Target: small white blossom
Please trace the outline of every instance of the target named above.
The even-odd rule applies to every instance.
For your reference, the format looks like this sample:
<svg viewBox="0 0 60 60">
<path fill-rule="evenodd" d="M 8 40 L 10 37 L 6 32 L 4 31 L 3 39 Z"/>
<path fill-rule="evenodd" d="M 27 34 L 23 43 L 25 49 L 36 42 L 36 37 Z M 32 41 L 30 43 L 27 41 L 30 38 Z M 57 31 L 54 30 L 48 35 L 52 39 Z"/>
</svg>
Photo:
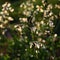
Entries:
<svg viewBox="0 0 60 60">
<path fill-rule="evenodd" d="M 22 32 L 22 28 L 20 27 L 16 29 L 20 32 Z"/>
<path fill-rule="evenodd" d="M 9 21 L 13 21 L 13 18 L 12 17 L 8 17 L 8 19 Z"/>
<path fill-rule="evenodd" d="M 44 25 L 44 21 L 43 20 L 40 22 L 43 26 Z"/>
<path fill-rule="evenodd" d="M 54 37 L 57 37 L 57 34 L 54 34 Z"/>
<path fill-rule="evenodd" d="M 36 46 L 39 50 L 40 46 L 39 43 L 38 45 L 37 43 Z"/>
<path fill-rule="evenodd" d="M 0 24 L 0 28 L 4 28 L 3 24 Z"/>
<path fill-rule="evenodd" d="M 22 18 L 23 22 L 27 22 L 27 18 L 23 18 L 23 20 Z"/>
<path fill-rule="evenodd" d="M 39 5 L 36 5 L 36 8 L 39 8 Z"/>
<path fill-rule="evenodd" d="M 0 14 L 5 14 L 2 12 L 0 12 Z"/>
<path fill-rule="evenodd" d="M 48 24 L 49 24 L 50 27 L 54 27 L 54 23 L 53 22 L 49 20 Z"/>
<path fill-rule="evenodd" d="M 51 12 L 50 11 L 49 16 L 52 16 L 54 14 Z"/>
<path fill-rule="evenodd" d="M 47 41 L 43 40 L 41 41 L 44 43 Z"/>
<path fill-rule="evenodd" d="M 7 1 L 6 3 L 2 5 L 3 9 L 7 4 Z"/>
<path fill-rule="evenodd" d="M 2 23 L 7 24 L 9 22 L 6 20 Z"/>
<path fill-rule="evenodd" d="M 10 7 L 12 5 L 9 3 L 8 2 L 7 7 Z"/>
<path fill-rule="evenodd" d="M 15 9 L 11 9 L 10 12 L 13 12 L 14 10 Z"/>
<path fill-rule="evenodd" d="M 36 2 L 36 0 L 31 0 L 34 2 Z"/>
<path fill-rule="evenodd" d="M 37 28 L 36 27 L 32 27 L 31 30 L 31 31 L 35 32 Z"/>
<path fill-rule="evenodd" d="M 44 12 L 44 10 L 42 9 L 40 9 L 40 12 Z"/>
</svg>

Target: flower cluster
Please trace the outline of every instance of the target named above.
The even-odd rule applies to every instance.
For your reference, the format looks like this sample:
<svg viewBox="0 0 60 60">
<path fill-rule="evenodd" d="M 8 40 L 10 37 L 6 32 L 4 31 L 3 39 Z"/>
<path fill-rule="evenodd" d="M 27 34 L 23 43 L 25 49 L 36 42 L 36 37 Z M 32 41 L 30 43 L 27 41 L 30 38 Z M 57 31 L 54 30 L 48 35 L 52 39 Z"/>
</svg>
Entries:
<svg viewBox="0 0 60 60">
<path fill-rule="evenodd" d="M 33 11 L 34 7 L 33 3 L 30 3 L 30 1 L 25 2 L 27 3 L 23 3 L 19 6 L 24 9 L 23 14 L 27 16 L 28 16 L 32 13 L 30 12 Z"/>
<path fill-rule="evenodd" d="M 55 26 L 53 20 L 54 22 L 54 19 L 58 18 L 58 16 L 54 14 L 53 9 L 53 8 L 57 8 L 59 9 L 59 5 L 58 8 L 57 5 L 55 7 L 51 4 L 48 3 L 44 0 L 40 1 L 42 2 L 42 5 L 36 4 L 35 6 L 34 3 L 36 2 L 32 3 L 31 1 L 27 1 L 27 2 L 21 4 L 20 7 L 21 8 L 23 8 L 23 10 L 22 14 L 26 16 L 22 18 L 19 18 L 20 22 L 24 22 L 28 24 L 27 25 L 30 29 L 31 33 L 30 33 L 32 38 L 30 39 L 34 41 L 30 41 L 29 45 L 30 43 L 30 49 L 35 49 L 36 54 L 39 53 L 39 49 L 45 49 L 47 53 L 48 52 L 50 51 L 46 49 L 49 47 L 46 45 L 50 43 L 48 42 L 55 42 L 57 39 L 57 34 L 52 33 Z M 34 57 L 34 55 L 30 55 L 33 57 Z M 30 26 L 31 24 L 32 26 L 30 28 Z M 27 19 L 29 18 L 30 16 L 30 19 Z M 50 46 L 49 49 L 51 49 Z M 23 30 L 25 29 L 24 27 Z M 42 17 L 41 16 L 42 13 Z M 38 15 L 38 19 L 37 17 Z M 41 18 L 39 18 L 40 16 Z M 36 18 L 37 18 L 37 19 L 36 20 Z M 23 25 L 24 25 L 24 24 L 23 23 Z M 27 34 L 28 34 L 28 33 L 27 32 Z M 26 37 L 26 36 L 25 35 L 25 37 Z M 28 39 L 28 36 L 27 37 Z M 24 40 L 25 40 L 25 39 L 24 38 Z M 27 40 L 27 39 L 26 38 L 26 40 Z M 27 17 L 27 18 L 26 18 L 26 17 Z M 29 24 L 30 24 L 30 25 L 29 25 Z"/>
<path fill-rule="evenodd" d="M 9 13 L 14 11 L 14 9 L 12 8 L 10 3 L 6 2 L 6 3 L 2 5 L 2 11 L 0 13 L 0 28 L 5 28 L 5 27 L 8 23 L 9 21 L 13 21 L 14 19 L 13 18 L 9 16 Z"/>
</svg>

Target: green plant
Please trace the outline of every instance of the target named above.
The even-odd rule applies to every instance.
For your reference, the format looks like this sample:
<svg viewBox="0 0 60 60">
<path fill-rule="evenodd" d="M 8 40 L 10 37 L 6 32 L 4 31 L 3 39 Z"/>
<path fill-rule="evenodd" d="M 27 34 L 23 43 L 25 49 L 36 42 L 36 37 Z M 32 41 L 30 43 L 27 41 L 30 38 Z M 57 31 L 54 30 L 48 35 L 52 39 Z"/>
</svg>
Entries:
<svg viewBox="0 0 60 60">
<path fill-rule="evenodd" d="M 58 53 L 60 49 L 60 38 L 57 33 L 54 32 L 54 30 L 56 26 L 56 22 L 59 18 L 60 14 L 59 10 L 60 8 L 59 9 L 59 4 L 54 3 L 45 0 L 39 1 L 34 0 L 31 0 L 23 2 L 19 5 L 21 6 L 16 8 L 18 9 L 13 9 L 11 6 L 11 4 L 7 2 L 1 6 L 3 7 L 0 13 L 0 31 L 1 29 L 0 34 L 0 49 L 1 47 L 0 52 L 0 60 L 59 60 L 60 58 L 59 53 Z M 15 6 L 17 6 L 20 4 L 18 3 L 19 4 Z M 56 2 L 58 3 L 60 1 Z M 56 10 L 56 11 L 54 10 L 55 8 Z M 59 13 L 56 13 L 57 12 Z"/>
</svg>

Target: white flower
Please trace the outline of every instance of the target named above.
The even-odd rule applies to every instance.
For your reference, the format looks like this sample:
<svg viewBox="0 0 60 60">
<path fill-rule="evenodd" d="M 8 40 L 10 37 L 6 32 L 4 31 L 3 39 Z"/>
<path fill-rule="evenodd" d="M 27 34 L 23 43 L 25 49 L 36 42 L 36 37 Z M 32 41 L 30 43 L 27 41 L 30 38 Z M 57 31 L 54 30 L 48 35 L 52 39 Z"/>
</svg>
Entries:
<svg viewBox="0 0 60 60">
<path fill-rule="evenodd" d="M 44 43 L 47 41 L 43 40 L 41 41 Z"/>
<path fill-rule="evenodd" d="M 49 10 L 53 8 L 52 4 L 49 4 L 47 8 Z"/>
<path fill-rule="evenodd" d="M 36 35 L 37 34 L 40 32 L 36 31 Z"/>
<path fill-rule="evenodd" d="M 45 49 L 46 49 L 45 45 L 43 45 L 42 48 Z"/>
<path fill-rule="evenodd" d="M 9 21 L 13 21 L 13 18 L 12 17 L 8 17 L 8 19 Z"/>
<path fill-rule="evenodd" d="M 14 28 L 16 28 L 20 25 L 14 25 Z"/>
<path fill-rule="evenodd" d="M 41 42 L 43 40 L 40 38 L 38 38 L 38 41 Z"/>
<path fill-rule="evenodd" d="M 4 28 L 3 24 L 0 24 L 0 28 Z"/>
<path fill-rule="evenodd" d="M 30 48 L 32 48 L 33 44 L 33 43 L 30 42 Z"/>
<path fill-rule="evenodd" d="M 43 25 L 44 23 L 44 21 L 39 22 Z"/>
<path fill-rule="evenodd" d="M 30 55 L 30 57 L 35 57 L 32 55 Z"/>
<path fill-rule="evenodd" d="M 40 46 L 39 43 L 38 45 L 37 43 L 36 46 L 39 50 Z"/>
<path fill-rule="evenodd" d="M 24 9 L 28 8 L 26 7 L 28 6 L 24 5 Z"/>
<path fill-rule="evenodd" d="M 2 23 L 7 24 L 9 22 L 6 20 Z"/>
<path fill-rule="evenodd" d="M 27 18 L 23 18 L 23 20 L 22 18 L 23 22 L 27 22 Z"/>
<path fill-rule="evenodd" d="M 20 7 L 22 8 L 23 6 L 21 3 Z"/>
<path fill-rule="evenodd" d="M 28 7 L 28 10 L 31 10 L 31 7 Z"/>
<path fill-rule="evenodd" d="M 0 14 L 5 14 L 2 12 L 0 12 Z"/>
<path fill-rule="evenodd" d="M 37 11 L 39 11 L 38 7 L 36 10 Z"/>
<path fill-rule="evenodd" d="M 44 10 L 42 9 L 40 9 L 40 12 L 44 12 Z"/>
<path fill-rule="evenodd" d="M 6 11 L 5 9 L 4 14 L 8 14 L 7 9 Z"/>
<path fill-rule="evenodd" d="M 37 51 L 36 49 L 36 53 L 39 53 L 38 49 Z"/>
<path fill-rule="evenodd" d="M 23 14 L 27 16 L 29 16 L 31 13 L 31 11 L 23 11 Z"/>
<path fill-rule="evenodd" d="M 12 4 L 8 3 L 7 7 L 10 7 L 11 5 Z"/>
<path fill-rule="evenodd" d="M 51 21 L 48 22 L 48 23 L 50 27 L 54 27 L 54 23 Z"/>
<path fill-rule="evenodd" d="M 31 0 L 34 2 L 36 2 L 36 0 Z"/>
<path fill-rule="evenodd" d="M 16 29 L 20 32 L 22 32 L 22 28 L 20 27 Z"/>
<path fill-rule="evenodd" d="M 54 34 L 54 37 L 57 37 L 57 34 Z"/>
<path fill-rule="evenodd" d="M 49 16 L 52 16 L 53 13 L 51 12 L 50 11 Z"/>
<path fill-rule="evenodd" d="M 10 12 L 13 12 L 14 10 L 15 9 L 11 9 Z"/>
<path fill-rule="evenodd" d="M 41 42 L 40 46 L 42 47 L 43 45 Z"/>
<path fill-rule="evenodd" d="M 31 29 L 34 33 L 36 31 L 36 27 L 32 27 Z"/>
<path fill-rule="evenodd" d="M 23 3 L 19 6 L 22 8 L 25 4 Z"/>
<path fill-rule="evenodd" d="M 56 15 L 54 15 L 57 20 L 58 16 Z"/>
<path fill-rule="evenodd" d="M 6 3 L 2 5 L 3 9 L 7 4 L 7 1 Z"/>
<path fill-rule="evenodd" d="M 3 11 L 6 9 L 2 8 L 2 12 Z"/>
<path fill-rule="evenodd" d="M 12 7 L 7 8 L 10 10 L 8 11 L 12 10 Z"/>
<path fill-rule="evenodd" d="M 55 7 L 56 8 L 60 9 L 60 5 L 56 4 Z"/>
<path fill-rule="evenodd" d="M 39 5 L 36 5 L 36 8 L 39 8 Z"/>
<path fill-rule="evenodd" d="M 18 19 L 22 22 L 27 22 L 27 18 L 20 18 Z"/>
</svg>

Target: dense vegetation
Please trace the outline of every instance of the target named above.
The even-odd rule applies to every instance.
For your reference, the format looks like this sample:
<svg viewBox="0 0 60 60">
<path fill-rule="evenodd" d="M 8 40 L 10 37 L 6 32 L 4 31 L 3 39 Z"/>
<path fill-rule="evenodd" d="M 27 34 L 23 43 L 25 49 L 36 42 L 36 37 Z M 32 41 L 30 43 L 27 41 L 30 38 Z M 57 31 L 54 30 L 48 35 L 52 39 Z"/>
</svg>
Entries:
<svg viewBox="0 0 60 60">
<path fill-rule="evenodd" d="M 59 5 L 60 1 L 58 0 L 0 0 L 0 60 L 60 60 L 60 52 L 59 54 L 60 48 L 60 3 Z"/>
</svg>

